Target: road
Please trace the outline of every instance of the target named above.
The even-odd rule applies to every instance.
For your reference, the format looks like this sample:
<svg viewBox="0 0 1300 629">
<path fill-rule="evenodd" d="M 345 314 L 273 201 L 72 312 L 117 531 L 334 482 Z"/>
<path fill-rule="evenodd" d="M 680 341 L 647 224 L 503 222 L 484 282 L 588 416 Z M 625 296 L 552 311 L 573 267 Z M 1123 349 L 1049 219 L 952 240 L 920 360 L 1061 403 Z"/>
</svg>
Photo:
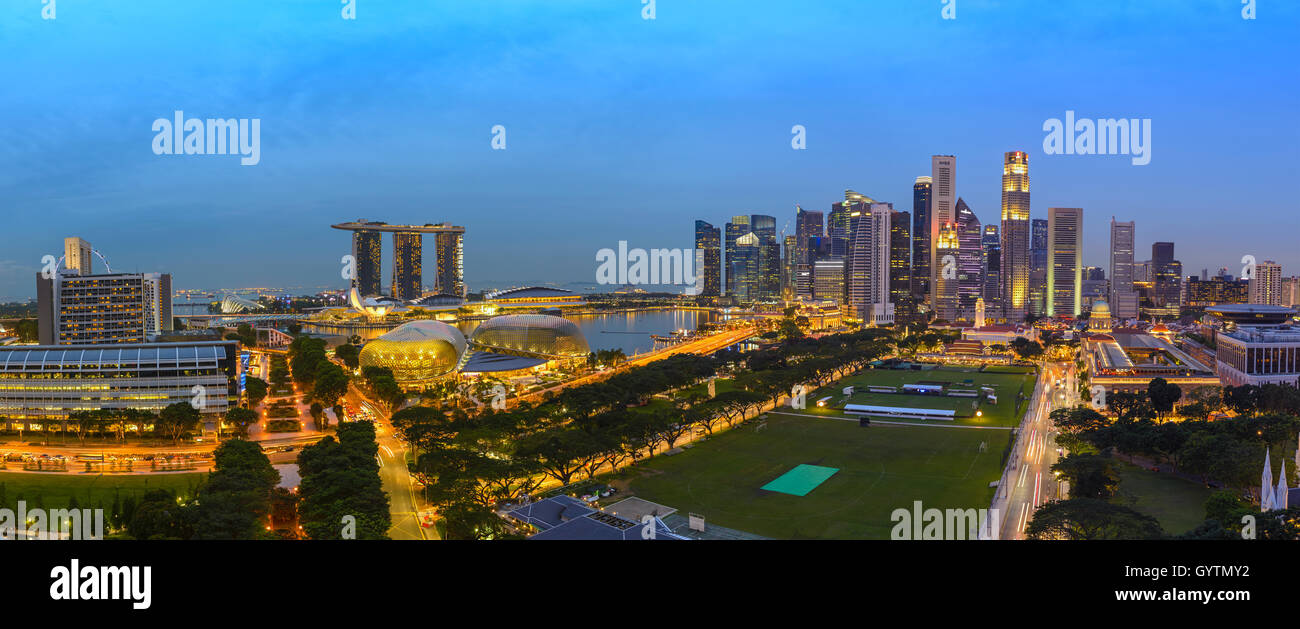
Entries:
<svg viewBox="0 0 1300 629">
<path fill-rule="evenodd" d="M 1063 490 L 1051 469 L 1058 459 L 1055 434 L 1049 415 L 1052 409 L 1078 404 L 1077 388 L 1071 386 L 1074 376 L 1074 363 L 1048 364 L 1044 366 L 1030 402 L 1029 414 L 1021 425 L 1021 437 L 1008 464 L 1017 466 L 1007 478 L 1011 484 L 1005 509 L 1003 513 L 1000 539 L 1023 539 L 1025 526 L 1032 518 L 1033 512 L 1046 501 L 1066 497 L 1060 494 Z"/>
<path fill-rule="evenodd" d="M 389 416 L 379 406 L 365 398 L 355 386 L 350 386 L 347 398 L 352 405 L 368 409 L 375 418 L 376 439 L 379 447 L 380 475 L 383 488 L 390 498 L 391 527 L 388 532 L 390 538 L 397 540 L 420 540 L 436 538 L 435 529 L 422 527 L 419 522 L 419 511 L 414 482 L 406 463 L 406 446 L 396 435 L 389 420 Z"/>
<path fill-rule="evenodd" d="M 748 339 L 759 331 L 751 326 L 736 330 L 730 330 L 630 358 L 616 368 L 575 378 L 546 389 L 509 399 L 507 403 L 509 407 L 525 401 L 542 399 L 547 393 L 554 392 L 603 380 L 633 367 L 640 366 L 675 355 L 689 353 L 707 355 Z"/>
</svg>

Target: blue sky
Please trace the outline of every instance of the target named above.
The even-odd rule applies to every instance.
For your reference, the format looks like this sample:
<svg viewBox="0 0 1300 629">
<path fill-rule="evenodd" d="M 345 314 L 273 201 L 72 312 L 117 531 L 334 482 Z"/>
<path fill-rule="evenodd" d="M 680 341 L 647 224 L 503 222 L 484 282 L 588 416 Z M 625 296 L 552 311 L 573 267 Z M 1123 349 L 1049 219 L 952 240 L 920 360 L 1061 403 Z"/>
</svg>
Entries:
<svg viewBox="0 0 1300 629">
<path fill-rule="evenodd" d="M 998 220 L 1002 152 L 1029 151 L 1034 217 L 1045 218 L 1050 205 L 1085 208 L 1085 264 L 1105 265 L 1109 216 L 1136 221 L 1140 260 L 1155 240 L 1173 240 L 1187 272 L 1238 266 L 1242 254 L 1280 261 L 1287 275 L 1300 274 L 1300 247 L 1296 247 L 1300 87 L 1296 72 L 1300 9 L 1294 1 L 1258 0 L 1257 20 L 1242 20 L 1240 0 L 1159 0 L 1119 3 L 1066 0 L 958 0 L 957 20 L 941 19 L 942 0 L 753 1 L 657 0 L 655 21 L 642 20 L 640 0 L 356 0 L 357 20 L 343 20 L 338 0 L 57 1 L 56 20 L 41 20 L 41 0 L 8 0 L 0 9 L 0 192 L 0 298 L 31 297 L 41 255 L 59 253 L 64 235 L 81 235 L 123 270 L 171 271 L 177 288 L 344 285 L 337 272 L 349 238 L 328 224 L 358 218 L 395 222 L 452 222 L 466 227 L 466 267 L 471 290 L 486 282 L 593 281 L 596 251 L 626 239 L 634 247 L 689 247 L 695 218 L 721 225 L 734 214 L 764 213 L 791 220 L 795 204 L 825 211 L 848 187 L 911 211 L 911 185 L 935 153 L 958 156 L 958 190 L 983 222 Z M 261 164 L 241 167 L 236 156 L 154 156 L 152 122 L 179 109 L 198 118 L 261 118 Z M 1152 118 L 1152 162 L 1138 168 L 1125 156 L 1044 156 L 1042 124 L 1068 110 L 1088 118 Z M 808 150 L 791 150 L 790 128 L 806 126 Z M 491 127 L 507 128 L 507 151 L 491 150 Z"/>
</svg>

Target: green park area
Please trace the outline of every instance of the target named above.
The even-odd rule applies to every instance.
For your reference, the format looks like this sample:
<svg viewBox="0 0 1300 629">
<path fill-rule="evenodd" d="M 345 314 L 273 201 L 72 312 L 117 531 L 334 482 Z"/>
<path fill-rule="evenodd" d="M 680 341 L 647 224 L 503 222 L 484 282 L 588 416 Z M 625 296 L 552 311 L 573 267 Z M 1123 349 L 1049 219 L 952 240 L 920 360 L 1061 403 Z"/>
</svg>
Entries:
<svg viewBox="0 0 1300 629">
<path fill-rule="evenodd" d="M 1155 472 L 1121 461 L 1114 461 L 1120 480 L 1118 491 L 1111 501 L 1157 519 L 1166 533 L 1176 535 L 1192 530 L 1206 520 L 1205 505 L 1213 491 L 1202 484 L 1166 473 Z"/>
<path fill-rule="evenodd" d="M 28 508 L 66 508 L 75 496 L 79 508 L 99 508 L 110 509 L 116 497 L 124 498 L 133 497 L 138 501 L 149 490 L 164 489 L 183 497 L 193 497 L 208 474 L 200 473 L 135 474 L 112 475 L 57 473 L 0 472 L 0 508 L 16 509 L 18 501 L 25 501 Z"/>
<path fill-rule="evenodd" d="M 1035 373 L 1031 367 L 989 367 L 984 370 L 972 368 L 942 367 L 922 370 L 879 368 L 861 372 L 819 389 L 808 397 L 809 412 L 834 416 L 844 416 L 842 409 L 848 404 L 951 410 L 956 411 L 955 425 L 1018 426 L 1028 398 L 1034 393 Z M 990 403 L 982 394 L 977 397 L 954 397 L 932 394 L 907 394 L 901 392 L 903 384 L 942 383 L 946 389 L 979 391 L 983 387 L 993 388 L 997 398 L 997 404 Z M 893 387 L 900 393 L 877 393 L 868 391 L 869 386 Z M 842 392 L 848 386 L 854 387 L 854 394 L 846 396 Z M 828 397 L 826 407 L 817 407 L 817 402 Z M 928 423 L 950 423 L 945 420 L 929 420 Z"/>
<path fill-rule="evenodd" d="M 686 512 L 703 515 L 709 523 L 777 539 L 888 539 L 893 524 L 890 513 L 899 508 L 911 509 L 917 499 L 927 508 L 987 508 L 994 492 L 988 485 L 1001 476 L 1001 456 L 1010 439 L 1011 430 L 918 426 L 875 425 L 863 428 L 854 420 L 770 414 L 698 443 L 679 454 L 655 458 L 620 474 L 629 474 L 629 490 L 638 497 Z M 834 469 L 822 472 L 815 481 L 800 482 L 800 495 L 762 489 L 800 469 L 800 465 Z"/>
</svg>

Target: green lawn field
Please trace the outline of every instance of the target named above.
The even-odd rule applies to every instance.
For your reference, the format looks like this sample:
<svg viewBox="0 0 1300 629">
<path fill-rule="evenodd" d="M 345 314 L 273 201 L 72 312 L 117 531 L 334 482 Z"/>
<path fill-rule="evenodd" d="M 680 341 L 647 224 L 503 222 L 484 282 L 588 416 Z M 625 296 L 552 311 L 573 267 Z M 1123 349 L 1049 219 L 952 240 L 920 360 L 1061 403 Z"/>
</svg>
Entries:
<svg viewBox="0 0 1300 629">
<path fill-rule="evenodd" d="M 1155 472 L 1121 461 L 1115 461 L 1120 478 L 1118 491 L 1112 502 L 1126 506 L 1139 512 L 1157 518 L 1165 532 L 1174 535 L 1186 532 L 1201 524 L 1205 518 L 1205 503 L 1214 491 L 1201 484 L 1168 474 Z"/>
<path fill-rule="evenodd" d="M 958 418 L 952 423 L 964 425 L 1017 426 L 1025 409 L 1024 402 L 1020 403 L 1017 413 L 1017 393 L 1023 392 L 1026 398 L 1032 395 L 1035 381 L 1035 374 L 1024 368 L 1014 368 L 1020 373 L 992 372 L 981 372 L 974 368 L 945 367 L 920 371 L 884 369 L 866 370 L 819 389 L 808 397 L 809 411 L 819 414 L 843 416 L 841 409 L 848 403 L 887 406 L 956 410 Z M 866 390 L 867 385 L 891 386 L 901 389 L 902 385 L 923 382 L 950 382 L 954 388 L 977 390 L 981 387 L 993 387 L 999 401 L 995 406 L 982 399 L 928 395 L 873 393 Z M 831 397 L 826 408 L 815 408 L 815 403 L 826 397 Z M 856 386 L 853 396 L 845 397 L 841 392 L 847 386 Z M 976 417 L 976 410 L 983 414 Z"/>
<path fill-rule="evenodd" d="M 920 500 L 926 508 L 988 508 L 994 490 L 987 485 L 1001 476 L 1001 455 L 1012 434 L 1007 430 L 877 425 L 862 429 L 856 421 L 773 414 L 764 419 L 721 433 L 675 456 L 660 456 L 631 470 L 630 491 L 639 497 L 686 512 L 701 514 L 714 524 L 778 539 L 889 539 L 892 511 L 898 508 L 911 509 L 913 501 Z M 801 463 L 835 468 L 839 471 L 803 497 L 760 489 Z"/>
<path fill-rule="evenodd" d="M 125 475 L 96 475 L 88 474 L 0 472 L 0 507 L 15 509 L 19 500 L 25 501 L 28 508 L 66 508 L 74 495 L 80 508 L 96 508 L 101 505 L 110 510 L 116 493 L 122 497 L 133 496 L 138 500 L 147 491 L 155 489 L 168 489 L 183 497 L 192 497 L 198 487 L 206 477 L 206 473 L 139 474 Z"/>
</svg>

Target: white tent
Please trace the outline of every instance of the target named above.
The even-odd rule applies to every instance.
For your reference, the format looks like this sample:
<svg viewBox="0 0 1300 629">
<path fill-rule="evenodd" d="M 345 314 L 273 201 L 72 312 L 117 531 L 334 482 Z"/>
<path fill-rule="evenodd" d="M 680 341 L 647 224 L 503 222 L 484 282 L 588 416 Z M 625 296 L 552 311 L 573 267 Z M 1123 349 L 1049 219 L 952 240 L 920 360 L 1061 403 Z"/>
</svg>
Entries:
<svg viewBox="0 0 1300 629">
<path fill-rule="evenodd" d="M 1261 511 L 1265 512 L 1273 510 L 1273 501 L 1275 496 L 1271 468 L 1270 453 L 1266 447 L 1266 457 L 1261 480 L 1260 503 Z"/>
</svg>

